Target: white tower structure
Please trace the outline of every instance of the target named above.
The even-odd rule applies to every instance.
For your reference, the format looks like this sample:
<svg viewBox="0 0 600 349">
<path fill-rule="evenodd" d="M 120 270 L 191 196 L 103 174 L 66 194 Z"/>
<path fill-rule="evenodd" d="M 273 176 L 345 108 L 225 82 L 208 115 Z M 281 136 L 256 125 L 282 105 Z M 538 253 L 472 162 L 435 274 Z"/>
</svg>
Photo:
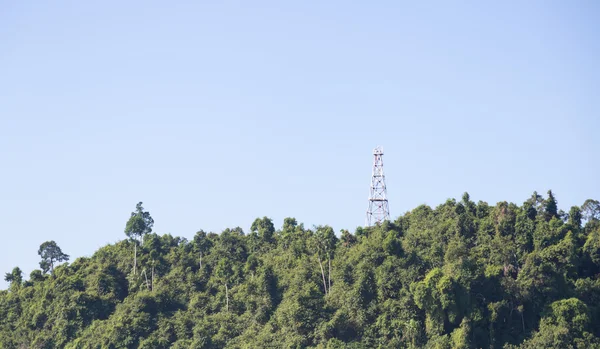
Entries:
<svg viewBox="0 0 600 349">
<path fill-rule="evenodd" d="M 389 206 L 386 187 L 385 177 L 383 167 L 383 157 L 384 153 L 382 147 L 378 147 L 373 150 L 374 159 L 370 190 L 369 203 L 366 220 L 366 226 L 371 226 L 382 223 L 384 221 L 390 219 Z"/>
</svg>

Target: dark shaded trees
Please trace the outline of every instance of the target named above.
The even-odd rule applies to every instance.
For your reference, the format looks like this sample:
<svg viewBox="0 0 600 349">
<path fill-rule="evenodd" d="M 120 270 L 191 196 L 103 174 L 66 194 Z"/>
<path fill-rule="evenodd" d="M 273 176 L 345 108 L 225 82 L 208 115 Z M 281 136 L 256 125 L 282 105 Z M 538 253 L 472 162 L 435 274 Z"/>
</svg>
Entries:
<svg viewBox="0 0 600 349">
<path fill-rule="evenodd" d="M 267 217 L 261 218 L 256 218 L 251 227 L 251 237 L 257 239 L 256 243 L 258 248 L 264 248 L 270 244 L 274 242 L 275 229 L 271 219 Z"/>
<path fill-rule="evenodd" d="M 583 217 L 588 221 L 596 221 L 600 220 L 600 201 L 591 199 L 587 199 L 584 203 L 581 208 L 582 214 L 583 212 Z"/>
<path fill-rule="evenodd" d="M 6 273 L 4 279 L 7 282 L 11 283 L 11 286 L 18 285 L 22 283 L 23 279 L 22 277 L 23 273 L 19 267 L 15 267 L 10 273 Z"/>
<path fill-rule="evenodd" d="M 544 202 L 544 212 L 545 218 L 547 221 L 554 217 L 558 216 L 558 211 L 557 204 L 556 200 L 551 190 L 549 190 L 548 193 L 548 197 Z"/>
<path fill-rule="evenodd" d="M 38 253 L 42 259 L 40 262 L 40 268 L 42 269 L 43 273 L 47 273 L 49 270 L 52 274 L 54 271 L 54 267 L 55 263 L 69 260 L 69 255 L 63 253 L 59 246 L 57 245 L 55 241 L 51 240 L 52 241 L 47 241 L 41 244 L 39 248 Z"/>
</svg>

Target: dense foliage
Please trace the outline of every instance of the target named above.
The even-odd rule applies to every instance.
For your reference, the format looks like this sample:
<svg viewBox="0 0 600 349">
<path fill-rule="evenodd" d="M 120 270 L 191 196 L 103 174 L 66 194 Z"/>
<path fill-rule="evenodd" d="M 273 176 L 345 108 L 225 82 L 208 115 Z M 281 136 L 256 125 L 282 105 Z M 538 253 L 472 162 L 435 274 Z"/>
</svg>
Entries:
<svg viewBox="0 0 600 349">
<path fill-rule="evenodd" d="M 473 203 L 466 193 L 460 201 L 450 200 L 434 209 L 423 204 L 393 221 L 371 228 L 357 228 L 354 234 L 343 230 L 336 235 L 328 225 L 307 229 L 288 217 L 279 231 L 267 217 L 255 220 L 248 235 L 238 228 L 225 230 L 220 235 L 198 231 L 192 240 L 151 233 L 151 216 L 139 205 L 127 224 L 126 233 L 133 238 L 103 247 L 90 258 L 78 258 L 74 262 L 34 271 L 26 281 L 18 267 L 5 275 L 10 289 L 0 292 L 0 348 L 416 348 L 600 348 L 600 204 L 592 199 L 566 213 L 559 210 L 551 191 L 545 200 L 536 193 L 520 206 L 502 201 L 493 207 L 484 202 Z"/>
</svg>

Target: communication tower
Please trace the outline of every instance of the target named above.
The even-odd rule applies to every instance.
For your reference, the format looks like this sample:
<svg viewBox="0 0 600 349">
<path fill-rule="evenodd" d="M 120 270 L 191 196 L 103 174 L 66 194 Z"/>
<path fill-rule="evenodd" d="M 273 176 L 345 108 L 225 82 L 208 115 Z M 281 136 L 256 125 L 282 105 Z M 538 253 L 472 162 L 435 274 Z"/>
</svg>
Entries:
<svg viewBox="0 0 600 349">
<path fill-rule="evenodd" d="M 369 205 L 366 220 L 366 225 L 369 226 L 379 224 L 386 220 L 390 219 L 389 209 L 383 164 L 383 157 L 384 153 L 382 147 L 376 147 L 373 151 L 374 158 L 369 200 Z"/>
</svg>

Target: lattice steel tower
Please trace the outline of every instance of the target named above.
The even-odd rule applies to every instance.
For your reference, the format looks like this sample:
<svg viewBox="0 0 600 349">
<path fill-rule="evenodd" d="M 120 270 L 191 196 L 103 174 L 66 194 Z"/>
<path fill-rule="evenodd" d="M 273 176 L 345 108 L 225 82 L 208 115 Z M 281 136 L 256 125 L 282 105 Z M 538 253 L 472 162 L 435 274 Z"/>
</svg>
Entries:
<svg viewBox="0 0 600 349">
<path fill-rule="evenodd" d="M 369 200 L 369 205 L 366 220 L 366 225 L 370 226 L 381 223 L 386 220 L 390 219 L 389 209 L 383 164 L 383 147 L 378 147 L 373 150 L 374 158 Z"/>
</svg>

